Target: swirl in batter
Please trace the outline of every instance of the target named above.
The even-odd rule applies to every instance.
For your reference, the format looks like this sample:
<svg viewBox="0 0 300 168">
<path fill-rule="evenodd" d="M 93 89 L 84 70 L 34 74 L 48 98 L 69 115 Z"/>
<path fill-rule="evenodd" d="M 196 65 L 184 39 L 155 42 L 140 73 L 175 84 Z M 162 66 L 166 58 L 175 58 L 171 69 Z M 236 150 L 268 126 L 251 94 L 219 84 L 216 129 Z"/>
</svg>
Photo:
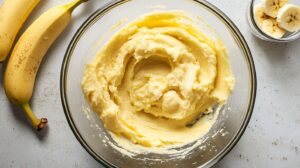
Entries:
<svg viewBox="0 0 300 168">
<path fill-rule="evenodd" d="M 174 12 L 157 12 L 144 16 L 121 29 L 99 52 L 94 60 L 86 66 L 82 83 L 82 87 L 88 101 L 99 114 L 106 128 L 111 132 L 120 137 L 124 137 L 137 144 L 148 147 L 162 147 L 170 145 L 188 143 L 199 138 L 201 130 L 209 131 L 207 121 L 196 121 L 200 116 L 209 109 L 216 105 L 225 103 L 234 86 L 234 80 L 228 60 L 226 49 L 220 41 L 214 41 L 207 37 L 198 30 L 192 19 L 183 13 Z"/>
</svg>

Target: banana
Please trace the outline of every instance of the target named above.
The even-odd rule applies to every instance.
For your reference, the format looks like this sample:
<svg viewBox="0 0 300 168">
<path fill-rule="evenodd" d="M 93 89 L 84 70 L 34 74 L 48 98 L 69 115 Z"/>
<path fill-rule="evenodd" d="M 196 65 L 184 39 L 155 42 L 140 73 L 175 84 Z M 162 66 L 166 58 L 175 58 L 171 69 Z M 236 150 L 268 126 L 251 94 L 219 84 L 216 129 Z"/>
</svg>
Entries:
<svg viewBox="0 0 300 168">
<path fill-rule="evenodd" d="M 277 38 L 278 39 L 283 37 L 286 32 L 285 30 L 281 29 L 278 25 L 278 24 L 274 18 L 271 18 L 264 20 L 261 27 L 262 31 L 263 31 L 270 36 L 274 38 Z"/>
<path fill-rule="evenodd" d="M 264 5 L 263 7 L 262 3 L 260 3 L 256 5 L 255 4 L 253 12 L 254 16 L 254 19 L 258 27 L 261 28 L 263 21 L 270 18 L 269 16 L 264 13 Z"/>
<path fill-rule="evenodd" d="M 44 56 L 51 45 L 67 26 L 71 19 L 72 11 L 80 4 L 88 0 L 74 0 L 74 1 L 65 5 L 58 6 L 48 10 L 37 19 L 24 33 L 20 38 L 14 48 L 10 57 L 5 71 L 4 78 L 4 87 L 7 97 L 15 104 L 19 106 L 23 109 L 35 128 L 38 130 L 42 129 L 47 124 L 47 119 L 43 118 L 39 120 L 32 111 L 29 102 L 31 98 L 35 82 L 36 75 L 39 68 L 41 62 Z"/>
<path fill-rule="evenodd" d="M 262 3 L 264 7 L 264 13 L 265 13 L 269 16 L 275 18 L 276 18 L 277 15 L 280 8 L 289 2 L 287 1 L 289 0 L 263 0 Z"/>
<path fill-rule="evenodd" d="M 281 38 L 285 34 L 285 30 L 281 29 L 278 25 L 275 19 L 265 14 L 267 13 L 263 12 L 265 11 L 265 5 L 262 3 L 258 3 L 260 4 L 255 5 L 253 10 L 254 18 L 255 21 L 257 26 L 264 32 L 270 36 L 276 38 Z"/>
<path fill-rule="evenodd" d="M 23 24 L 32 11 L 40 1 L 41 0 L 4 0 L 4 1 L 0 8 L 0 62 L 4 61 L 8 55 L 11 49 L 16 36 L 18 33 Z"/>
<path fill-rule="evenodd" d="M 300 30 L 300 7 L 295 5 L 290 4 L 286 4 L 288 5 L 285 5 L 279 10 L 277 18 L 278 25 L 282 28 L 290 32 L 294 32 Z"/>
</svg>

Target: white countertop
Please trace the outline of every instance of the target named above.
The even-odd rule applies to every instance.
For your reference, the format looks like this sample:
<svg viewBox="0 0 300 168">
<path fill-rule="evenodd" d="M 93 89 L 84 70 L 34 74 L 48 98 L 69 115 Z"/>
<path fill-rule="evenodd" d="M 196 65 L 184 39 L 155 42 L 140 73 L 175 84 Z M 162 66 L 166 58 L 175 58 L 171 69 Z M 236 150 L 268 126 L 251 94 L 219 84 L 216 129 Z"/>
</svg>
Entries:
<svg viewBox="0 0 300 168">
<path fill-rule="evenodd" d="M 247 129 L 239 142 L 227 156 L 214 167 L 226 168 L 274 167 L 300 167 L 300 62 L 300 40 L 286 44 L 277 44 L 261 41 L 252 35 L 248 27 L 245 15 L 248 2 L 237 0 L 207 0 L 220 8 L 224 13 L 228 15 L 240 30 L 245 37 L 251 49 L 256 67 L 258 84 L 256 102 L 252 117 Z M 64 114 L 60 98 L 59 84 L 60 82 L 60 70 L 63 58 L 67 47 L 73 35 L 78 28 L 89 15 L 109 1 L 107 0 L 92 0 L 86 4 L 81 6 L 75 11 L 72 23 L 58 39 L 55 44 L 49 51 L 41 66 L 37 80 L 36 87 L 34 93 L 32 106 L 35 112 L 38 116 L 46 116 L 49 121 L 48 128 L 37 134 L 25 119 L 25 115 L 21 111 L 10 104 L 6 97 L 1 82 L 0 87 L 0 167 L 32 168 L 49 167 L 69 168 L 72 167 L 80 168 L 87 167 L 101 167 L 101 165 L 91 157 L 79 143 L 70 129 Z M 48 8 L 68 1 L 67 0 L 43 0 L 30 18 L 25 25 L 27 25 Z M 2 82 L 4 67 L 0 64 L 0 79 Z M 0 4 L 4 1 L 0 0 Z"/>
</svg>

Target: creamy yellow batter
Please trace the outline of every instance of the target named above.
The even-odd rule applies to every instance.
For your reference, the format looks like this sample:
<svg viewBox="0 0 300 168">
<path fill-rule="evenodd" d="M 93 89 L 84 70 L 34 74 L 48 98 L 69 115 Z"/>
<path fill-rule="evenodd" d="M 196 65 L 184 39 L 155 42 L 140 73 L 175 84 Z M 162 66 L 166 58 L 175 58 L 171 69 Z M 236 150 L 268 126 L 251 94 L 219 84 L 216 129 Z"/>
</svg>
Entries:
<svg viewBox="0 0 300 168">
<path fill-rule="evenodd" d="M 86 66 L 82 83 L 82 87 L 88 101 L 99 114 L 106 128 L 118 137 L 124 137 L 137 144 L 148 147 L 163 147 L 176 144 L 184 144 L 196 140 L 204 130 L 208 131 L 211 125 L 205 120 L 196 121 L 204 112 L 216 105 L 225 103 L 234 86 L 234 80 L 228 60 L 226 49 L 220 41 L 214 41 L 200 32 L 191 19 L 182 12 L 157 12 L 144 16 L 121 29 L 99 52 L 94 60 Z"/>
</svg>

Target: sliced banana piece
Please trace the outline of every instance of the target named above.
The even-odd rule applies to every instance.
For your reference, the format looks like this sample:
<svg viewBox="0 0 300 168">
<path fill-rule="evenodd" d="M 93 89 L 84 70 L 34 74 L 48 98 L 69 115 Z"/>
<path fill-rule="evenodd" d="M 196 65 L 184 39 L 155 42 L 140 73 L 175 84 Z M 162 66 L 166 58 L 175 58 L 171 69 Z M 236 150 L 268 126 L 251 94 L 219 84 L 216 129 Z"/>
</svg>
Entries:
<svg viewBox="0 0 300 168">
<path fill-rule="evenodd" d="M 300 30 L 300 7 L 295 5 L 289 4 L 285 5 L 279 10 L 277 17 L 277 21 L 279 26 L 284 29 L 290 32 L 294 32 Z"/>
<path fill-rule="evenodd" d="M 262 31 L 263 31 L 270 36 L 274 38 L 277 38 L 278 39 L 283 37 L 286 32 L 286 31 L 279 27 L 277 21 L 276 23 L 276 19 L 272 18 L 270 18 L 265 20 L 264 20 L 262 24 L 262 28 L 261 26 Z"/>
<path fill-rule="evenodd" d="M 269 16 L 264 13 L 264 7 L 262 3 L 258 3 L 260 4 L 255 5 L 253 10 L 254 18 L 255 21 L 258 27 L 261 28 L 263 21 L 269 18 Z"/>
<path fill-rule="evenodd" d="M 288 0 L 263 0 L 262 3 L 264 7 L 264 13 L 265 13 L 269 16 L 275 18 L 276 18 L 277 15 L 280 8 L 284 6 L 284 5 L 288 3 Z"/>
</svg>

